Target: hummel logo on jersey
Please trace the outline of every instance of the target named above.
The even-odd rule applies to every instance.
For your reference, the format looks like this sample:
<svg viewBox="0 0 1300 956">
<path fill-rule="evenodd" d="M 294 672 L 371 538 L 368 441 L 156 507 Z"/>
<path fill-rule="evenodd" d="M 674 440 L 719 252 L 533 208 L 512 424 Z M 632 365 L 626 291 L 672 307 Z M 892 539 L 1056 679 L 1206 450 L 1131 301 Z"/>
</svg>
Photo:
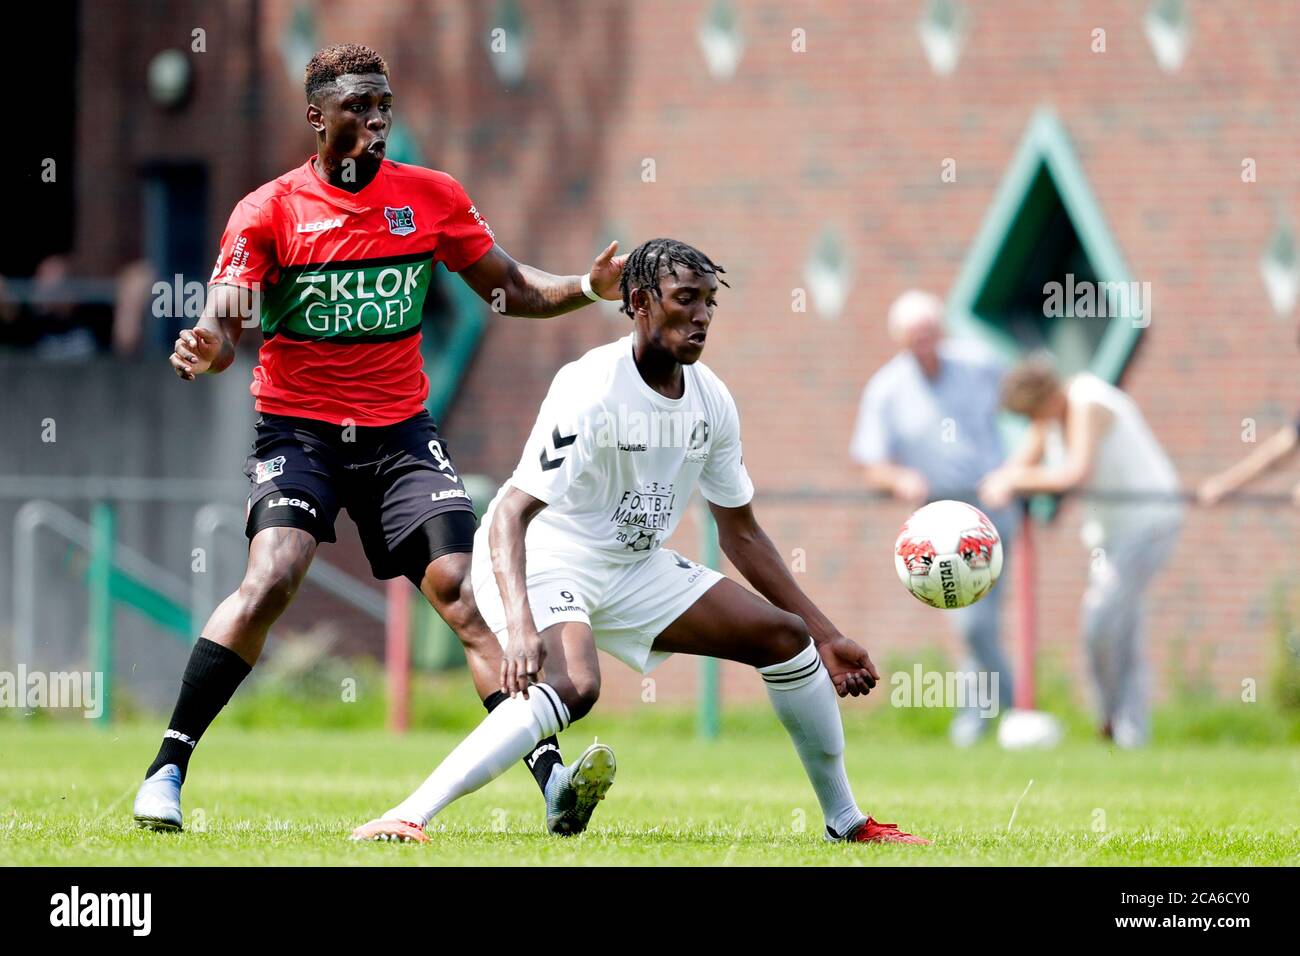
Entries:
<svg viewBox="0 0 1300 956">
<path fill-rule="evenodd" d="M 560 467 L 567 454 L 559 453 L 561 449 L 573 444 L 578 434 L 562 436 L 557 424 L 553 430 L 551 438 L 552 445 L 557 456 L 553 458 L 548 457 L 546 447 L 541 448 L 540 463 L 543 471 L 548 471 Z"/>
<path fill-rule="evenodd" d="M 344 221 L 340 218 L 333 218 L 319 221 L 303 223 L 299 223 L 296 228 L 297 233 L 309 233 L 320 232 L 342 226 Z"/>
<path fill-rule="evenodd" d="M 406 236 L 416 231 L 412 206 L 408 205 L 403 207 L 384 207 L 384 213 L 390 232 L 395 235 Z"/>
<path fill-rule="evenodd" d="M 647 443 L 628 443 L 620 441 L 618 444 L 618 450 L 630 452 L 643 452 L 647 450 Z"/>
</svg>

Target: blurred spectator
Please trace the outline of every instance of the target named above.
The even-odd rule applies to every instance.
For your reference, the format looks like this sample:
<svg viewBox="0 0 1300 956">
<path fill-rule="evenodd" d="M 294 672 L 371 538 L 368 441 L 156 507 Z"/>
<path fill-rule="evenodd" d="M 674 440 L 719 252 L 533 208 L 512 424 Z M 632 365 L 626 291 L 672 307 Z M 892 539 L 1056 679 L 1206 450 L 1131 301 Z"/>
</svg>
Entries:
<svg viewBox="0 0 1300 956">
<path fill-rule="evenodd" d="M 143 258 L 126 264 L 113 280 L 76 278 L 65 255 L 53 255 L 41 260 L 31 278 L 16 277 L 0 278 L 0 346 L 20 348 L 52 360 L 80 359 L 110 348 L 119 355 L 131 354 L 143 348 L 162 349 L 166 331 L 152 314 L 154 270 Z"/>
<path fill-rule="evenodd" d="M 997 421 L 1003 367 L 979 345 L 945 339 L 943 330 L 944 302 L 931 293 L 913 290 L 904 293 L 893 303 L 888 316 L 889 333 L 901 351 L 870 378 L 863 395 L 849 454 L 864 467 L 868 485 L 916 506 L 933 500 L 953 499 L 979 505 L 974 492 L 983 478 L 1003 461 L 1003 447 Z M 948 611 L 944 616 L 957 627 L 974 661 L 965 668 L 998 675 L 999 709 L 1012 705 L 1012 674 L 1000 646 L 1001 588 L 970 607 Z M 959 746 L 971 745 L 994 724 L 995 716 L 981 717 L 977 706 L 961 710 L 950 727 L 950 739 Z M 1017 525 L 1013 510 L 987 512 L 1002 536 L 1005 555 Z"/>
<path fill-rule="evenodd" d="M 69 360 L 83 358 L 95 353 L 106 338 L 111 320 L 107 309 L 78 287 L 72 276 L 68 257 L 61 255 L 51 255 L 39 262 L 32 279 L 10 278 L 3 286 L 4 303 L 0 307 L 0 344 L 26 348 L 49 360 Z"/>
<path fill-rule="evenodd" d="M 147 341 L 154 345 L 159 337 L 154 328 L 157 323 L 152 314 L 153 293 L 152 289 L 155 279 L 155 270 L 147 260 L 139 259 L 129 263 L 120 270 L 116 278 L 114 309 L 111 336 L 113 352 L 119 355 L 129 355 L 135 353 Z"/>
<path fill-rule="evenodd" d="M 96 350 L 96 338 L 78 314 L 78 306 L 69 293 L 70 264 L 66 256 L 54 255 L 46 258 L 38 265 L 34 275 L 34 288 L 30 307 L 36 331 L 35 350 L 42 358 L 61 360 L 76 359 L 92 355 Z"/>
<path fill-rule="evenodd" d="M 1118 388 L 1087 372 L 1062 382 L 1048 363 L 1030 360 L 1008 373 L 1003 391 L 1004 407 L 1032 420 L 1022 445 L 1006 464 L 985 479 L 979 492 L 992 506 L 1006 505 L 1015 494 L 1063 493 L 1076 488 L 1097 495 L 1086 502 L 1085 544 L 1094 549 L 1083 604 L 1082 632 L 1099 703 L 1103 734 L 1123 748 L 1142 746 L 1149 737 L 1149 690 L 1143 640 L 1146 589 L 1172 555 L 1181 527 L 1183 511 L 1177 473 L 1132 399 Z"/>
</svg>

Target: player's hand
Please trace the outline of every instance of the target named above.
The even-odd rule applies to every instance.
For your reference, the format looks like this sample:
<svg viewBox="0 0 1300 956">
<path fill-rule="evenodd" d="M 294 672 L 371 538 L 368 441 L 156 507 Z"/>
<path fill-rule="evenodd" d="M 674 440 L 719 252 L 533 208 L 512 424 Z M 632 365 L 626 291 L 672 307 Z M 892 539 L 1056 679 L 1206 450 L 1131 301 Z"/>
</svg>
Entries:
<svg viewBox="0 0 1300 956">
<path fill-rule="evenodd" d="M 170 364 L 180 377 L 188 381 L 194 381 L 197 375 L 207 371 L 220 353 L 221 340 L 213 331 L 199 327 L 182 331 L 174 346 L 174 350 L 170 358 Z"/>
<path fill-rule="evenodd" d="M 595 258 L 590 274 L 590 280 L 593 291 L 606 300 L 620 300 L 622 296 L 620 283 L 623 267 L 628 255 L 615 256 L 619 243 L 615 239 Z"/>
<path fill-rule="evenodd" d="M 841 697 L 866 695 L 881 678 L 866 649 L 845 636 L 837 636 L 818 644 L 818 651 L 827 670 L 837 693 Z"/>
<path fill-rule="evenodd" d="M 1006 469 L 997 469 L 988 474 L 980 483 L 978 493 L 981 502 L 989 510 L 1001 509 L 1009 505 L 1015 495 L 1015 486 L 1013 474 Z"/>
<path fill-rule="evenodd" d="M 513 697 L 521 693 L 526 700 L 528 696 L 528 685 L 537 681 L 545 658 L 544 642 L 534 627 L 529 626 L 522 633 L 512 634 L 508 639 L 501 665 L 501 691 Z"/>
<path fill-rule="evenodd" d="M 922 474 L 914 470 L 909 470 L 904 472 L 895 480 L 892 491 L 894 496 L 912 505 L 919 506 L 927 500 L 929 493 L 929 487 L 928 482 Z"/>
<path fill-rule="evenodd" d="M 1227 489 L 1222 482 L 1215 478 L 1210 478 L 1201 483 L 1197 490 L 1197 500 L 1200 505 L 1211 506 L 1218 504 L 1227 494 Z"/>
</svg>

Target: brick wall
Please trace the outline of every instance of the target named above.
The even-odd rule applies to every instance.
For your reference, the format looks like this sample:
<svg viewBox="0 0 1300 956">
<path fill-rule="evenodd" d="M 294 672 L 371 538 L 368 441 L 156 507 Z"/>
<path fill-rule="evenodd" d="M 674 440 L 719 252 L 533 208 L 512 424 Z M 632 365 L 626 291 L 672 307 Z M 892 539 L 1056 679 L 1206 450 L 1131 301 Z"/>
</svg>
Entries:
<svg viewBox="0 0 1300 956">
<path fill-rule="evenodd" d="M 1242 419 L 1256 418 L 1263 438 L 1297 406 L 1295 323 L 1272 318 L 1258 264 L 1280 216 L 1300 223 L 1300 74 L 1294 56 L 1300 8 L 1279 3 L 1189 4 L 1195 36 L 1186 63 L 1173 75 L 1160 71 L 1140 25 L 1146 5 L 1121 2 L 967 4 L 968 36 L 955 74 L 934 76 L 915 33 L 921 2 L 737 3 L 746 49 L 733 79 L 712 79 L 694 37 L 706 0 L 629 3 L 525 2 L 530 63 L 523 83 L 508 90 L 495 78 L 485 46 L 493 5 L 336 1 L 317 10 L 317 38 L 367 41 L 389 56 L 399 117 L 410 126 L 429 162 L 461 178 L 513 255 L 552 271 L 579 271 L 609 237 L 626 244 L 665 233 L 692 241 L 727 267 L 729 278 L 705 360 L 730 384 L 742 412 L 748 465 L 760 489 L 844 488 L 858 480 L 845 452 L 860 388 L 891 351 L 882 327 L 887 304 L 906 286 L 948 290 L 1035 108 L 1051 106 L 1066 128 L 1111 230 L 1136 279 L 1153 283 L 1153 321 L 1124 379 L 1188 484 L 1244 455 Z M 311 153 L 299 91 L 279 53 L 291 5 L 269 1 L 257 7 L 194 5 L 194 23 L 209 21 L 209 50 L 192 116 L 102 121 L 124 111 L 137 71 L 113 82 L 115 57 L 152 52 L 88 31 L 82 68 L 85 117 L 82 255 L 106 267 L 131 239 L 130 164 L 182 147 L 209 158 L 214 175 L 213 244 L 230 205 L 243 193 Z M 1172 671 L 1206 672 L 1221 692 L 1263 675 L 1270 656 L 1270 593 L 1296 556 L 1297 516 L 1242 506 L 1192 514 L 1179 554 L 1152 591 L 1151 652 L 1159 687 L 1168 688 Z M 917 605 L 893 581 L 888 550 L 906 509 L 888 504 L 865 509 L 772 504 L 761 513 L 781 549 L 806 551 L 805 585 L 847 632 L 864 637 L 878 657 L 934 643 L 957 652 L 940 616 Z M 507 475 L 555 367 L 628 328 L 621 316 L 593 309 L 545 323 L 495 317 L 446 426 L 462 470 Z M 1075 623 L 1087 556 L 1078 542 L 1078 508 L 1070 505 L 1040 537 L 1040 616 L 1045 652 L 1084 686 Z M 853 274 L 850 300 L 838 320 L 790 310 L 810 247 L 827 226 L 842 236 Z M 692 693 L 693 664 L 674 661 L 659 677 L 659 699 Z M 638 700 L 636 680 L 613 665 L 607 675 L 607 699 Z M 758 693 L 753 675 L 727 671 L 728 692 Z M 169 14 L 157 31 L 188 37 L 187 18 Z M 807 53 L 791 51 L 793 28 L 806 30 Z M 940 181 L 943 159 L 956 159 L 957 181 Z M 1240 180 L 1245 157 L 1257 162 L 1258 182 Z M 1090 51 L 1096 27 L 1107 30 L 1107 52 Z M 256 65 L 242 51 L 250 34 L 260 38 Z M 1265 488 L 1286 488 L 1300 477 L 1294 468 Z M 655 160 L 656 182 L 641 180 L 646 158 Z M 261 96 L 249 99 L 248 78 L 261 77 Z M 682 550 L 696 551 L 687 526 Z"/>
</svg>

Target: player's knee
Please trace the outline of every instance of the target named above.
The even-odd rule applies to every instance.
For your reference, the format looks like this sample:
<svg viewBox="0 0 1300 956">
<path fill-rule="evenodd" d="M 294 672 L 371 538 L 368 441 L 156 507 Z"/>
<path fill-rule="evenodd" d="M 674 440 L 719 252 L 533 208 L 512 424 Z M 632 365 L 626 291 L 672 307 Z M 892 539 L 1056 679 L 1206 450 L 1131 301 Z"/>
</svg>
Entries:
<svg viewBox="0 0 1300 956">
<path fill-rule="evenodd" d="M 273 621 L 283 612 L 296 592 L 302 577 L 302 572 L 293 567 L 253 567 L 248 570 L 239 588 L 246 616 L 255 619 Z"/>
<path fill-rule="evenodd" d="M 430 564 L 426 570 L 421 589 L 439 614 L 464 642 L 468 641 L 467 636 L 479 616 L 470 578 L 468 562 L 440 560 Z"/>
<path fill-rule="evenodd" d="M 769 650 L 774 659 L 771 663 L 780 663 L 791 659 L 803 651 L 808 645 L 811 639 L 805 623 L 801 617 L 795 614 L 781 611 L 775 621 L 770 632 Z"/>
<path fill-rule="evenodd" d="M 557 690 L 569 711 L 571 724 L 588 714 L 599 699 L 600 691 L 600 673 L 580 673 L 570 675 Z"/>
</svg>

